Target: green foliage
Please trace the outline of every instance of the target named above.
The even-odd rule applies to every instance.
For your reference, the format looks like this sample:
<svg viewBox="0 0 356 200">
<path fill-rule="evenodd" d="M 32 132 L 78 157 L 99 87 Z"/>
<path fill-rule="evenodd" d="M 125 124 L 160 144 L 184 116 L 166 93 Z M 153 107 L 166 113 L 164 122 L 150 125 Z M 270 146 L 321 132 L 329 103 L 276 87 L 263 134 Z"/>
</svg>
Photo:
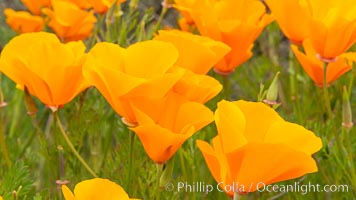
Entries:
<svg viewBox="0 0 356 200">
<path fill-rule="evenodd" d="M 3 174 L 0 184 L 0 194 L 2 194 L 5 200 L 12 198 L 14 191 L 19 199 L 24 199 L 24 198 L 32 193 L 34 189 L 33 182 L 34 178 L 31 176 L 29 167 L 21 163 L 17 163 L 9 169 L 1 173 Z"/>
</svg>

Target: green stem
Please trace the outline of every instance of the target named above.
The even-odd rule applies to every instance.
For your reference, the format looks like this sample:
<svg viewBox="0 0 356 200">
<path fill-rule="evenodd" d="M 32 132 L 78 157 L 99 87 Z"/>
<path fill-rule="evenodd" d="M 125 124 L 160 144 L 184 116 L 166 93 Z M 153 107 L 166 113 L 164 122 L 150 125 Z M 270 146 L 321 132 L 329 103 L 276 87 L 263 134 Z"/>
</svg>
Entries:
<svg viewBox="0 0 356 200">
<path fill-rule="evenodd" d="M 161 164 L 156 164 L 157 172 L 156 181 L 155 196 L 156 198 L 154 199 L 159 200 L 161 195 L 160 194 L 160 178 L 163 172 L 163 166 L 165 165 Z"/>
<path fill-rule="evenodd" d="M 129 138 L 130 142 L 129 153 L 129 158 L 128 169 L 128 173 L 126 183 L 127 192 L 130 193 L 130 188 L 132 187 L 129 187 L 132 177 L 133 160 L 134 154 L 134 145 L 135 137 L 135 133 L 130 130 L 129 131 Z"/>
<path fill-rule="evenodd" d="M 162 22 L 165 15 L 168 10 L 167 6 L 165 5 L 163 5 L 162 8 L 162 10 L 158 19 L 156 25 L 154 29 L 154 32 L 157 32 L 158 31 L 160 27 Z M 164 0 L 164 4 L 165 3 L 168 1 Z"/>
<path fill-rule="evenodd" d="M 230 100 L 231 98 L 231 84 L 229 79 L 229 75 L 220 75 L 222 76 L 223 88 L 223 98 L 226 100 Z"/>
<path fill-rule="evenodd" d="M 90 174 L 94 177 L 98 177 L 95 172 L 94 172 L 80 155 L 76 149 L 75 148 L 68 136 L 64 129 L 62 124 L 57 113 L 58 112 L 54 112 L 54 117 L 55 117 L 59 128 L 61 133 L 67 144 L 73 153 L 77 158 Z"/>
<path fill-rule="evenodd" d="M 179 150 L 180 164 L 182 171 L 183 176 L 187 181 L 188 179 L 188 177 L 187 172 L 185 167 L 186 165 L 185 166 L 185 161 L 183 153 L 184 153 L 183 150 L 183 148 L 180 148 Z"/>
<path fill-rule="evenodd" d="M 329 118 L 333 117 L 332 116 L 332 112 L 330 104 L 330 100 L 327 86 L 327 63 L 324 63 L 324 67 L 323 82 L 323 91 L 325 104 L 328 117 Z"/>
<path fill-rule="evenodd" d="M 21 106 L 23 106 L 23 95 L 22 97 L 23 92 L 19 90 L 16 90 L 14 95 L 13 100 L 14 104 L 12 112 L 13 114 L 10 125 L 9 132 L 9 138 L 15 137 L 14 136 L 14 135 L 17 129 L 18 125 L 18 120 L 16 119 L 20 119 L 20 115 L 22 114 Z"/>
<path fill-rule="evenodd" d="M 303 121 L 303 117 L 300 106 L 299 95 L 297 84 L 297 69 L 294 63 L 294 58 L 292 50 L 289 50 L 289 60 L 288 64 L 289 70 L 291 74 L 290 81 L 290 86 L 291 96 L 293 99 L 293 110 L 295 110 L 297 115 L 298 120 L 301 124 Z"/>
<path fill-rule="evenodd" d="M 38 166 L 39 169 L 43 170 L 43 167 L 46 166 L 46 162 L 47 164 L 51 163 L 51 159 L 52 160 L 48 152 L 48 140 L 45 134 L 40 127 L 38 122 L 37 119 L 37 113 L 30 115 L 33 127 L 35 128 L 35 133 L 37 137 L 40 144 L 40 150 L 43 156 L 44 156 L 44 160 L 41 159 Z M 43 177 L 45 176 L 44 173 L 40 173 L 39 183 L 38 184 L 38 188 L 42 187 L 43 185 Z M 54 175 L 55 173 L 54 169 L 53 168 L 49 168 L 49 172 Z M 26 149 L 22 150 L 25 151 Z"/>
<path fill-rule="evenodd" d="M 88 92 L 89 88 L 88 88 L 84 90 L 81 94 L 79 98 L 79 106 L 78 111 L 76 117 L 78 121 L 79 121 L 81 114 L 84 103 Z"/>
<path fill-rule="evenodd" d="M 356 170 L 355 172 L 356 167 L 353 159 L 353 149 L 351 144 L 350 131 L 352 129 L 342 128 L 342 132 L 343 136 L 346 136 L 346 146 L 348 154 L 348 161 L 350 166 L 349 167 L 351 172 L 351 176 L 352 180 L 356 180 Z M 356 190 L 356 182 L 354 181 L 351 183 L 353 184 L 352 186 L 355 192 Z"/>
<path fill-rule="evenodd" d="M 5 160 L 6 163 L 8 168 L 11 168 L 12 164 L 12 162 L 11 162 L 7 147 L 5 139 L 5 136 L 3 130 L 2 124 L 2 120 L 1 113 L 2 109 L 0 107 L 0 143 L 2 150 Z"/>
<path fill-rule="evenodd" d="M 351 92 L 352 90 L 354 79 L 356 75 L 355 71 L 356 73 L 356 71 L 354 67 L 355 66 L 353 61 L 351 68 L 352 72 L 351 73 L 351 77 L 349 82 L 348 89 L 347 91 L 351 91 L 349 92 L 349 96 L 350 96 L 352 92 Z"/>
</svg>

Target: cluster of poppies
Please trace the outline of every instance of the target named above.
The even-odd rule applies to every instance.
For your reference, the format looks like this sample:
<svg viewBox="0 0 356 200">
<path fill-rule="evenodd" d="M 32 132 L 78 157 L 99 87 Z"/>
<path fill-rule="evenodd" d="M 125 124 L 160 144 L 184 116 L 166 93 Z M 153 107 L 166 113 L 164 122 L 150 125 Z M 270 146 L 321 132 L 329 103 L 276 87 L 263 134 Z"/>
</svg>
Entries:
<svg viewBox="0 0 356 200">
<path fill-rule="evenodd" d="M 117 1 L 113 0 L 22 0 L 23 4 L 27 7 L 30 12 L 26 11 L 16 11 L 10 8 L 5 9 L 4 13 L 6 17 L 6 21 L 12 29 L 18 33 L 37 32 L 45 30 L 45 25 L 52 29 L 52 31 L 56 33 L 61 40 L 66 42 L 86 39 L 92 34 L 94 26 L 97 21 L 95 13 L 99 15 L 105 14 L 116 1 L 118 5 L 126 0 L 121 0 Z"/>
<path fill-rule="evenodd" d="M 197 29 L 201 35 L 207 36 L 229 45 L 233 49 L 215 66 L 216 72 L 227 73 L 233 72 L 233 70 L 251 57 L 253 44 L 265 26 L 275 19 L 284 35 L 291 41 L 291 48 L 304 69 L 317 85 L 323 85 L 324 63 L 328 63 L 326 82 L 330 83 L 352 68 L 352 62 L 356 62 L 356 53 L 344 53 L 356 42 L 356 21 L 355 2 L 352 0 L 337 2 L 330 0 L 325 1 L 319 0 L 293 0 L 289 1 L 267 0 L 263 2 L 259 0 L 246 1 L 222 0 L 224 1 L 212 0 L 175 0 L 174 7 L 180 11 L 183 17 L 179 23 L 182 29 L 187 30 L 192 30 Z M 266 13 L 268 8 L 271 14 Z"/>
<path fill-rule="evenodd" d="M 50 18 L 48 25 L 57 35 L 45 32 L 25 33 L 15 37 L 3 49 L 0 59 L 0 71 L 14 81 L 19 87 L 26 90 L 54 111 L 68 103 L 85 89 L 92 86 L 97 89 L 129 128 L 136 133 L 149 157 L 158 164 L 164 164 L 170 159 L 186 140 L 202 128 L 215 121 L 218 135 L 212 140 L 212 145 L 205 141 L 197 140 L 197 144 L 215 180 L 230 185 L 237 181 L 240 185 L 250 186 L 255 184 L 252 191 L 225 191 L 231 196 L 241 193 L 252 192 L 258 189 L 258 183 L 270 184 L 281 181 L 295 178 L 317 171 L 316 161 L 310 156 L 322 147 L 321 140 L 312 132 L 299 125 L 283 120 L 274 109 L 260 102 L 237 101 L 233 102 L 223 100 L 218 103 L 215 113 L 203 105 L 222 91 L 222 84 L 206 74 L 213 68 L 215 72 L 226 76 L 252 56 L 253 43 L 265 27 L 275 19 L 284 33 L 293 43 L 291 48 L 306 71 L 317 84 L 323 84 L 325 76 L 328 83 L 336 79 L 351 68 L 352 61 L 356 60 L 355 53 L 344 53 L 356 42 L 356 7 L 352 0 L 339 1 L 327 0 L 322 1 L 294 0 L 282 2 L 275 0 L 265 0 L 272 14 L 267 13 L 265 4 L 258 0 L 176 0 L 173 6 L 181 12 L 183 17 L 179 22 L 183 30 L 198 30 L 201 36 L 178 30 L 162 30 L 151 40 L 136 43 L 124 48 L 116 44 L 104 42 L 97 43 L 86 54 L 86 47 L 81 40 L 90 34 L 96 21 L 92 8 L 98 13 L 105 13 L 114 1 L 80 1 L 68 0 L 36 1 L 22 0 L 33 14 L 43 13 Z M 65 199 L 84 199 L 95 198 L 98 188 L 113 196 L 99 199 L 130 199 L 122 188 L 109 180 L 96 178 L 78 183 L 73 193 L 64 185 L 62 189 Z M 30 32 L 43 30 L 42 18 L 6 9 L 8 25 L 20 32 Z M 27 27 L 19 18 L 37 22 L 38 26 Z M 327 69 L 324 75 L 324 63 L 328 63 Z M 74 16 L 67 16 L 68 12 L 75 13 Z"/>
<path fill-rule="evenodd" d="M 117 113 L 123 117 L 123 121 L 137 134 L 150 158 L 161 165 L 171 158 L 180 146 L 196 132 L 214 120 L 214 114 L 203 104 L 219 93 L 222 88 L 219 82 L 205 73 L 229 51 L 229 47 L 224 44 L 205 37 L 174 30 L 170 31 L 161 31 L 153 40 L 136 43 L 125 49 L 115 44 L 103 42 L 97 44 L 85 55 L 85 45 L 81 41 L 62 44 L 54 34 L 41 32 L 23 34 L 14 38 L 5 46 L 0 59 L 0 70 L 19 85 L 54 111 L 66 104 L 82 91 L 92 85 L 100 91 Z M 216 180 L 228 182 L 237 180 L 242 183 L 246 183 L 263 181 L 268 183 L 297 177 L 317 170 L 315 162 L 310 155 L 321 148 L 321 141 L 311 132 L 297 125 L 283 121 L 274 110 L 263 104 L 243 101 L 233 102 L 222 101 L 218 105 L 218 110 L 214 113 L 219 134 L 214 141 L 214 149 L 204 142 L 199 141 L 198 145 L 206 158 L 208 164 Z M 236 166 L 242 164 L 247 166 L 270 165 L 270 169 L 283 166 L 276 174 L 269 174 L 268 177 L 251 176 L 251 171 L 237 170 Z M 281 155 L 273 163 L 265 154 L 268 150 L 273 155 L 277 154 Z M 225 163 L 226 157 L 231 157 L 236 163 Z M 296 131 L 288 135 L 284 134 L 285 129 Z M 281 165 L 287 158 L 294 161 Z M 219 174 L 222 169 L 229 174 Z M 253 126 L 256 122 L 261 126 Z M 187 52 L 185 48 L 192 50 Z M 223 151 L 219 152 L 223 146 Z"/>
</svg>

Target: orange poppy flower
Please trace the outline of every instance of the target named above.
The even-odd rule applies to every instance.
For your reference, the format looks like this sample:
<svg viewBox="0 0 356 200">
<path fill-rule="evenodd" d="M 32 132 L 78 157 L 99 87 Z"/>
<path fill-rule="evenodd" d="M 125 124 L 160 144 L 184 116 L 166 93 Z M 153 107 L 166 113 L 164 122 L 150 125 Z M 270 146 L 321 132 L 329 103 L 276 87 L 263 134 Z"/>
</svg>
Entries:
<svg viewBox="0 0 356 200">
<path fill-rule="evenodd" d="M 218 134 L 213 140 L 213 146 L 204 141 L 197 141 L 198 148 L 200 149 L 209 168 L 216 181 L 220 183 L 219 185 L 227 194 L 232 196 L 236 192 L 242 194 L 255 191 L 264 185 L 270 184 L 299 177 L 317 171 L 317 167 L 315 162 L 311 155 L 319 150 L 322 146 L 321 139 L 315 136 L 314 133 L 296 124 L 284 121 L 271 107 L 259 102 L 248 102 L 244 101 L 228 102 L 224 100 L 218 103 L 218 107 L 215 113 L 215 122 L 218 130 Z M 232 191 L 229 186 L 239 184 Z"/>
<path fill-rule="evenodd" d="M 87 1 L 93 8 L 97 13 L 102 14 L 106 13 L 112 6 L 114 4 L 115 0 L 87 0 Z M 126 1 L 127 0 L 117 0 L 117 5 L 118 5 Z"/>
<path fill-rule="evenodd" d="M 45 104 L 51 107 L 56 108 L 69 102 L 79 93 L 88 87 L 82 75 L 82 65 L 84 61 L 85 45 L 81 42 L 74 42 L 62 44 L 54 34 L 41 32 L 29 33 L 22 34 L 12 39 L 3 49 L 0 59 L 0 71 L 18 84 L 27 88 L 30 94 L 34 95 Z"/>
<path fill-rule="evenodd" d="M 166 30 L 168 31 L 161 30 L 158 35 L 154 37 L 154 40 L 169 42 L 173 44 L 177 48 L 179 52 L 179 57 L 176 63 L 177 66 L 185 68 L 199 74 L 205 74 L 220 60 L 230 51 L 230 47 L 221 42 L 212 40 L 211 38 L 195 35 L 190 33 L 177 30 Z"/>
<path fill-rule="evenodd" d="M 324 63 L 317 58 L 317 53 L 313 48 L 310 40 L 304 40 L 303 45 L 304 51 L 305 53 L 301 52 L 296 45 L 291 45 L 291 48 L 300 63 L 311 79 L 319 86 L 323 86 L 324 80 Z M 348 54 L 342 54 L 337 60 L 336 62 L 332 62 L 327 64 L 327 75 L 326 80 L 327 84 L 331 83 L 337 79 L 352 68 L 352 64 L 347 62 Z"/>
<path fill-rule="evenodd" d="M 53 10 L 47 8 L 43 9 L 44 13 L 49 16 L 50 20 L 48 26 L 53 29 L 53 30 L 60 38 L 66 42 L 80 40 L 82 40 L 90 36 L 92 33 L 96 19 L 93 12 L 91 11 L 88 12 L 79 8 L 78 6 L 73 3 L 64 1 L 56 0 L 52 0 Z"/>
<path fill-rule="evenodd" d="M 29 13 L 25 11 L 15 11 L 12 9 L 8 8 L 4 10 L 4 14 L 6 17 L 6 22 L 15 32 L 20 33 L 34 32 L 38 32 L 42 30 L 44 26 L 44 23 L 42 18 L 38 16 L 34 16 Z"/>
<path fill-rule="evenodd" d="M 218 81 L 210 76 L 206 75 L 204 75 L 196 74 L 188 70 L 183 71 L 185 72 L 181 79 L 176 83 L 172 89 L 173 91 L 174 92 L 180 95 L 185 97 L 187 99 L 194 102 L 198 102 L 203 104 L 205 103 L 214 97 L 222 90 L 222 86 L 219 81 Z"/>
<path fill-rule="evenodd" d="M 87 200 L 91 199 L 104 200 L 128 200 L 130 199 L 128 195 L 121 186 L 107 179 L 97 178 L 93 178 L 95 179 L 91 179 L 83 181 L 77 184 L 76 185 L 74 189 L 74 194 L 66 185 L 62 185 L 62 190 L 65 200 Z"/>
<path fill-rule="evenodd" d="M 196 1 L 194 0 L 175 0 L 173 6 L 175 8 L 180 12 L 183 17 L 180 21 L 179 25 L 185 25 L 183 26 L 184 28 L 186 24 L 188 26 L 190 25 L 194 25 L 194 21 L 190 13 L 193 11 L 191 10 Z M 182 30 L 184 30 L 183 28 Z"/>
<path fill-rule="evenodd" d="M 170 91 L 165 97 L 156 101 L 146 101 L 138 100 L 132 103 L 134 107 L 134 112 L 137 120 L 138 126 L 131 128 L 138 136 L 141 141 L 146 152 L 151 159 L 160 164 L 164 163 L 171 158 L 181 145 L 196 132 L 213 121 L 213 115 L 211 111 L 202 104 L 188 101 L 183 97 Z"/>
<path fill-rule="evenodd" d="M 196 0 L 191 8 L 186 8 L 189 12 L 196 25 L 201 35 L 207 36 L 219 41 L 222 41 L 233 49 L 215 66 L 216 71 L 223 73 L 231 73 L 235 68 L 243 63 L 252 56 L 252 51 L 253 43 L 265 26 L 272 21 L 272 17 L 266 13 L 266 9 L 263 3 L 258 0 L 224 0 L 220 1 L 208 0 Z"/>
<path fill-rule="evenodd" d="M 98 43 L 92 48 L 88 54 L 87 60 L 84 67 L 84 77 L 99 90 L 117 113 L 129 121 L 135 124 L 136 120 L 131 107 L 129 100 L 133 98 L 161 99 L 168 92 L 183 75 L 184 72 L 169 72 L 177 60 L 179 55 L 177 49 L 171 44 L 159 41 L 146 41 L 134 44 L 125 49 L 117 45 L 109 43 Z"/>
<path fill-rule="evenodd" d="M 348 50 L 356 41 L 356 10 L 355 1 L 353 0 L 333 1 L 335 0 L 316 0 L 312 1 L 308 0 L 312 10 L 311 16 L 310 31 L 310 36 L 311 42 L 313 47 L 316 51 L 322 58 L 329 59 L 333 60 L 344 52 Z"/>
<path fill-rule="evenodd" d="M 86 9 L 91 8 L 91 4 L 87 1 L 89 0 L 62 0 L 60 1 L 65 1 L 70 2 L 75 4 L 82 9 Z"/>
<path fill-rule="evenodd" d="M 308 2 L 305 0 L 290 0 L 286 1 L 274 0 L 264 0 L 270 9 L 278 24 L 280 28 L 287 38 L 294 43 L 298 44 L 302 44 L 303 40 L 309 36 L 309 31 L 308 27 L 310 22 L 310 17 L 311 9 Z"/>
<path fill-rule="evenodd" d="M 51 0 L 21 0 L 22 2 L 31 12 L 32 13 L 36 15 L 41 15 L 41 9 L 43 8 L 50 7 L 51 5 Z"/>
</svg>

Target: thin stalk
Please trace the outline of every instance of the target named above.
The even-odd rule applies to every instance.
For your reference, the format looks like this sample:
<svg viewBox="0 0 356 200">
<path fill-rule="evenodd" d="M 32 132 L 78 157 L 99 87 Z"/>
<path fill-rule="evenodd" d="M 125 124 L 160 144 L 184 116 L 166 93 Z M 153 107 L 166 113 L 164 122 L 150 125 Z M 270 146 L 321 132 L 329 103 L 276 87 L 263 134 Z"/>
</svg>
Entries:
<svg viewBox="0 0 356 200">
<path fill-rule="evenodd" d="M 68 136 L 64 129 L 64 128 L 58 115 L 57 112 L 54 112 L 54 117 L 56 120 L 58 126 L 62 135 L 72 152 L 77 158 L 88 172 L 94 177 L 98 177 L 95 172 L 91 169 L 84 159 L 83 159 L 75 148 Z"/>
<path fill-rule="evenodd" d="M 132 177 L 133 160 L 134 154 L 134 145 L 135 137 L 135 133 L 133 133 L 130 129 L 129 132 L 129 141 L 130 139 L 129 155 L 128 172 L 126 183 L 126 188 L 128 188 L 128 193 L 130 192 L 130 188 L 129 185 L 131 181 Z"/>
<path fill-rule="evenodd" d="M 222 76 L 223 88 L 223 98 L 226 100 L 230 100 L 231 98 L 231 84 L 229 79 L 229 75 L 220 75 Z"/>
<path fill-rule="evenodd" d="M 356 73 L 356 71 L 354 67 L 355 66 L 354 63 L 354 61 L 351 66 L 352 71 L 351 74 L 351 78 L 349 79 L 350 81 L 349 80 L 348 90 L 346 91 L 351 91 L 349 92 L 349 96 L 350 96 L 352 92 L 351 93 L 352 90 L 354 79 L 356 75 L 355 71 Z"/>
<path fill-rule="evenodd" d="M 6 164 L 8 168 L 11 168 L 12 164 L 8 151 L 8 150 L 5 139 L 5 135 L 3 131 L 2 123 L 2 119 L 1 114 L 2 109 L 0 107 L 0 143 L 4 157 Z"/>
<path fill-rule="evenodd" d="M 23 106 L 23 100 L 22 91 L 18 90 L 17 89 L 14 95 L 13 100 L 14 104 L 12 112 L 13 114 L 10 125 L 9 132 L 9 138 L 13 138 L 16 131 L 18 124 L 18 120 L 16 119 L 19 119 L 21 114 L 22 114 L 21 106 Z"/>
<path fill-rule="evenodd" d="M 51 159 L 52 160 L 48 152 L 48 140 L 47 138 L 50 138 L 50 134 L 48 134 L 48 137 L 45 134 L 40 127 L 38 122 L 37 119 L 37 113 L 30 115 L 33 127 L 35 128 L 35 134 L 37 137 L 40 145 L 40 150 L 43 156 L 44 156 L 44 161 L 42 158 L 40 161 L 38 165 L 39 171 L 42 171 L 47 162 L 47 164 L 51 163 Z M 44 173 L 40 173 L 39 176 L 40 176 L 39 181 L 38 188 L 42 187 L 43 185 L 43 178 L 45 175 Z M 54 169 L 50 167 L 49 169 L 49 173 L 53 175 L 55 174 L 55 173 Z M 26 149 L 24 149 L 23 152 L 24 153 Z"/>
<path fill-rule="evenodd" d="M 327 63 L 324 62 L 324 66 L 323 83 L 323 91 L 325 104 L 328 117 L 329 118 L 333 117 L 332 116 L 332 112 L 330 104 L 330 100 L 327 86 Z"/>
<path fill-rule="evenodd" d="M 353 149 L 351 144 L 350 131 L 351 129 L 342 128 L 342 133 L 345 138 L 346 136 L 346 147 L 348 154 L 348 161 L 350 166 L 349 167 L 351 172 L 351 176 L 352 180 L 354 180 L 356 180 L 356 170 L 355 172 L 356 167 L 353 159 Z M 353 185 L 352 186 L 355 191 L 356 189 L 356 183 L 353 181 Z"/>
<path fill-rule="evenodd" d="M 157 32 L 159 29 L 162 23 L 163 19 L 165 15 L 168 10 L 168 6 L 165 4 L 167 4 L 167 0 L 164 0 L 162 4 L 162 10 L 158 19 L 156 25 L 154 29 L 154 32 Z"/>
<path fill-rule="evenodd" d="M 180 148 L 179 153 L 180 160 L 180 164 L 182 171 L 183 177 L 187 179 L 188 181 L 188 177 L 187 172 L 185 166 L 186 166 L 185 163 L 183 154 L 183 150 L 184 149 Z"/>
<path fill-rule="evenodd" d="M 7 105 L 4 99 L 2 88 L 2 84 L 1 86 L 2 80 L 2 75 L 0 72 L 0 143 L 1 147 L 4 157 L 6 164 L 8 168 L 11 168 L 12 165 L 8 151 L 7 144 L 6 146 L 5 134 L 3 131 L 2 111 L 2 107 L 3 107 Z"/>
<path fill-rule="evenodd" d="M 155 196 L 156 198 L 154 199 L 159 200 L 161 195 L 160 190 L 160 178 L 163 172 L 163 166 L 165 165 L 161 164 L 156 164 L 157 173 L 156 180 Z"/>
<path fill-rule="evenodd" d="M 78 121 L 79 121 L 81 114 L 84 103 L 88 92 L 89 88 L 85 90 L 81 93 L 79 100 L 79 106 L 78 111 L 76 117 Z"/>
<path fill-rule="evenodd" d="M 290 49 L 289 51 L 289 60 L 288 64 L 289 70 L 293 72 L 290 78 L 290 84 L 291 96 L 294 98 L 293 103 L 293 110 L 295 110 L 297 115 L 298 120 L 301 124 L 303 121 L 303 116 L 301 111 L 299 98 L 299 94 L 297 86 L 297 74 L 296 67 L 294 64 L 293 53 Z"/>
</svg>

